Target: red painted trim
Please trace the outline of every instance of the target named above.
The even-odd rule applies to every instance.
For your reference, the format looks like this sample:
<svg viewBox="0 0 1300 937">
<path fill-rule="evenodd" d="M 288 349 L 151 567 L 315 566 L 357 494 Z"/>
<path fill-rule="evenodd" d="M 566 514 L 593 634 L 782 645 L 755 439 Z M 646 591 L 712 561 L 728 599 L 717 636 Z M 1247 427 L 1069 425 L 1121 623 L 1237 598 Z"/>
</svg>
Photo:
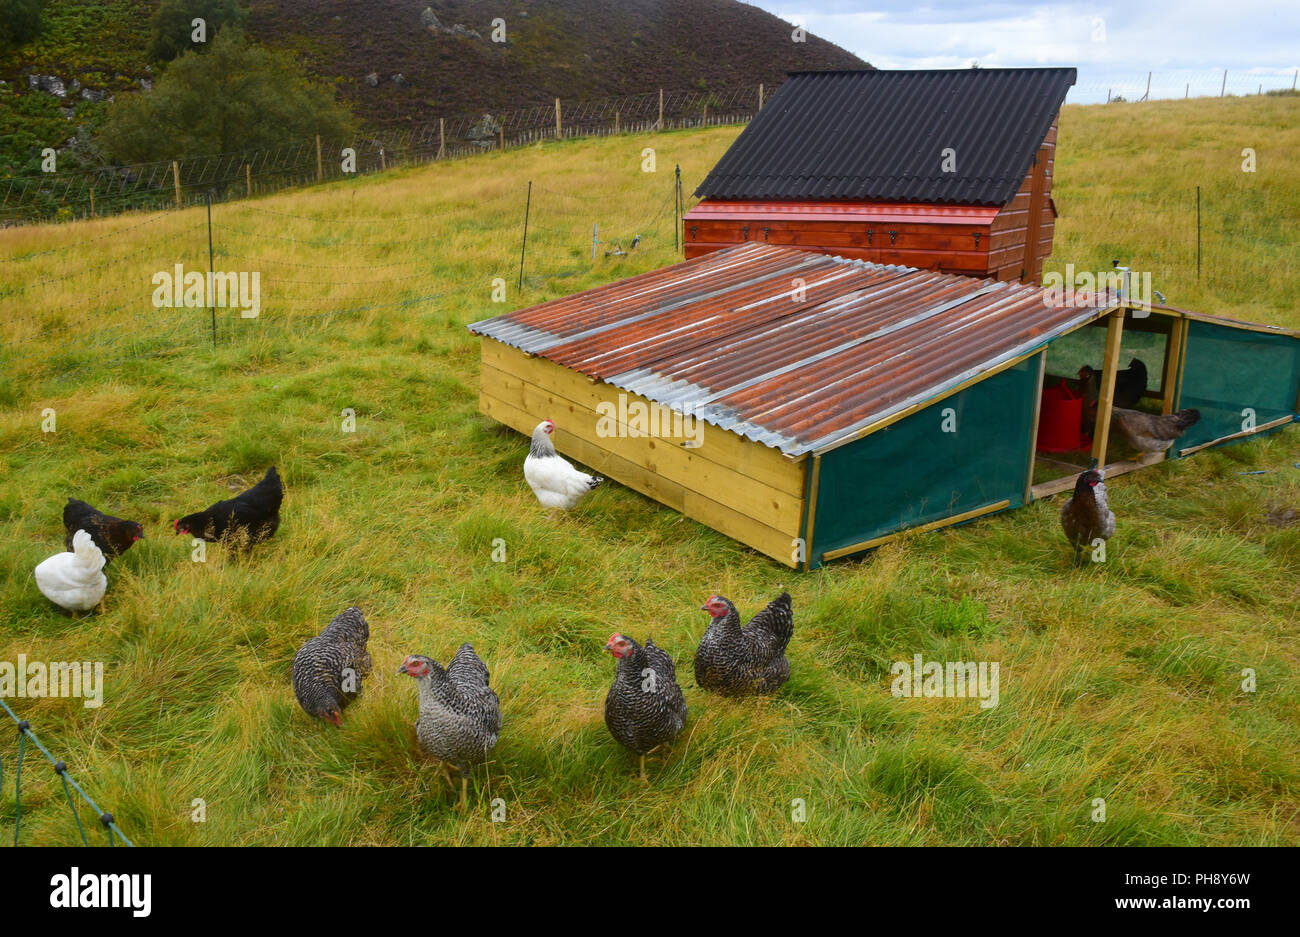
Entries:
<svg viewBox="0 0 1300 937">
<path fill-rule="evenodd" d="M 990 224 L 1000 209 L 995 207 L 933 205 L 922 203 L 842 202 L 753 202 L 704 200 L 684 215 L 686 221 L 752 221 L 762 218 L 787 221 L 855 221 L 881 223 L 925 222 L 946 223 Z"/>
</svg>

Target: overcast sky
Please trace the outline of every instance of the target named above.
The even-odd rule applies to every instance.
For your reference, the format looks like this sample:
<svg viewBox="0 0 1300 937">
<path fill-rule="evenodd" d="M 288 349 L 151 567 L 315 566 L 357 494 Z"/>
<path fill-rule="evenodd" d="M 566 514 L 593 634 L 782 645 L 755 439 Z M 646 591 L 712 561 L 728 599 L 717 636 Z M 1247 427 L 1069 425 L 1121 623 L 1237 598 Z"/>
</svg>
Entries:
<svg viewBox="0 0 1300 937">
<path fill-rule="evenodd" d="M 1128 3 L 942 2 L 916 4 L 898 0 L 747 0 L 845 48 L 880 68 L 964 68 L 974 62 L 986 67 L 1067 65 L 1079 68 L 1079 82 L 1068 100 L 1083 102 L 1105 100 L 1108 88 L 1131 99 L 1144 93 L 1148 70 L 1153 71 L 1151 97 L 1183 97 L 1190 81 L 1190 94 L 1219 94 L 1226 68 L 1228 93 L 1255 93 L 1259 87 L 1290 87 L 1295 69 L 1300 66 L 1300 2 L 1247 0 L 1134 0 Z"/>
</svg>

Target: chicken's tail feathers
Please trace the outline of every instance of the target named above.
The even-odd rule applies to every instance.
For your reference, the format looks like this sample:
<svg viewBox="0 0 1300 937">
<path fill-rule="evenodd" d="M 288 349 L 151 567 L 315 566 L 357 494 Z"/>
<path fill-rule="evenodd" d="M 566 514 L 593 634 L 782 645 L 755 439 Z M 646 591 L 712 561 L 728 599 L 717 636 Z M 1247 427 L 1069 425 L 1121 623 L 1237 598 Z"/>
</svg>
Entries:
<svg viewBox="0 0 1300 937">
<path fill-rule="evenodd" d="M 782 592 L 780 596 L 771 602 L 751 619 L 744 630 L 757 629 L 766 632 L 776 638 L 778 650 L 783 651 L 793 635 L 793 620 L 792 601 L 788 592 Z"/>
<path fill-rule="evenodd" d="M 105 563 L 105 559 L 101 550 L 94 542 L 90 534 L 85 529 L 79 529 L 73 536 L 73 552 L 83 565 L 96 569 L 102 568 Z"/>
<path fill-rule="evenodd" d="M 476 653 L 473 647 L 469 642 L 465 642 L 460 647 L 446 669 L 448 676 L 456 683 L 463 685 L 470 685 L 489 686 L 490 674 L 486 665 Z"/>
<path fill-rule="evenodd" d="M 1193 408 L 1188 408 L 1177 412 L 1179 413 L 1175 414 L 1177 428 L 1184 430 L 1197 423 L 1201 417 L 1200 410 Z"/>
<path fill-rule="evenodd" d="M 598 476 L 592 476 L 592 477 L 588 484 L 589 489 L 593 489 L 601 485 L 606 480 L 602 477 Z"/>
</svg>

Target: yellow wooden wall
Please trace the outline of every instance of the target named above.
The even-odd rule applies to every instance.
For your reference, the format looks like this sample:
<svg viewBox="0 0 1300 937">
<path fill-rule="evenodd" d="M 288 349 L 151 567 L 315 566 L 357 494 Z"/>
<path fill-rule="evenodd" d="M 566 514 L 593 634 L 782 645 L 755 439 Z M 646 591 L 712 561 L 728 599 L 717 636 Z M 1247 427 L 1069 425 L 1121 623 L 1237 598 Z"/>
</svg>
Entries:
<svg viewBox="0 0 1300 937">
<path fill-rule="evenodd" d="M 625 435 L 602 437 L 597 434 L 599 402 L 618 404 L 620 394 L 653 407 L 651 401 L 486 337 L 482 339 L 480 411 L 528 436 L 543 418 L 555 420 L 557 450 L 591 467 L 594 471 L 640 492 L 791 567 L 795 567 L 793 539 L 798 538 L 803 511 L 805 460 L 789 460 L 778 451 L 710 425 L 701 424 L 701 446 L 690 448 L 673 439 Z"/>
</svg>

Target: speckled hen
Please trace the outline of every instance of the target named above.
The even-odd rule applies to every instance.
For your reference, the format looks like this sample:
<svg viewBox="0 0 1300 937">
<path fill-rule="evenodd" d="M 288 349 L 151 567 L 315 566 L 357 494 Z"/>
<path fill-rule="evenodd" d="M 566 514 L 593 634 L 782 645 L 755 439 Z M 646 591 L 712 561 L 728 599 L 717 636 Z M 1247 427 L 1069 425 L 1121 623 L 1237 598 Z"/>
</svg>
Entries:
<svg viewBox="0 0 1300 937">
<path fill-rule="evenodd" d="M 605 720 L 612 737 L 640 756 L 640 779 L 646 782 L 645 755 L 681 733 L 687 718 L 686 700 L 676 680 L 675 667 L 669 655 L 648 639 L 643 649 L 632 639 L 619 633 L 613 633 L 604 647 L 618 660 L 614 682 L 607 695 L 605 705 Z"/>
<path fill-rule="evenodd" d="M 372 670 L 372 660 L 367 648 L 369 633 L 368 625 L 361 610 L 351 606 L 334 618 L 320 634 L 310 639 L 295 655 L 292 667 L 292 681 L 295 694 L 302 708 L 311 715 L 340 726 L 342 710 L 361 693 L 362 678 Z"/>
<path fill-rule="evenodd" d="M 723 695 L 738 696 L 775 692 L 790 677 L 790 665 L 785 653 L 793 634 L 793 617 L 791 597 L 784 592 L 742 628 L 737 610 L 731 601 L 721 596 L 712 596 L 701 609 L 711 614 L 712 620 L 701 641 L 695 657 L 695 681 L 700 687 Z"/>
<path fill-rule="evenodd" d="M 397 671 L 416 678 L 419 694 L 419 716 L 414 726 L 422 749 L 438 760 L 445 773 L 445 765 L 455 766 L 461 777 L 460 803 L 462 808 L 466 805 L 468 776 L 474 767 L 484 761 L 497 742 L 501 726 L 500 700 L 489 685 L 489 670 L 469 643 L 463 643 L 446 668 L 430 658 L 419 655 L 409 655 Z"/>
<path fill-rule="evenodd" d="M 1063 531 L 1074 550 L 1074 559 L 1076 566 L 1080 563 L 1083 550 L 1093 548 L 1096 540 L 1107 540 L 1114 535 L 1116 528 L 1116 519 L 1108 504 L 1106 487 L 1103 481 L 1103 473 L 1095 468 L 1081 472 L 1077 479 L 1073 495 L 1061 506 L 1060 520 Z"/>
</svg>

